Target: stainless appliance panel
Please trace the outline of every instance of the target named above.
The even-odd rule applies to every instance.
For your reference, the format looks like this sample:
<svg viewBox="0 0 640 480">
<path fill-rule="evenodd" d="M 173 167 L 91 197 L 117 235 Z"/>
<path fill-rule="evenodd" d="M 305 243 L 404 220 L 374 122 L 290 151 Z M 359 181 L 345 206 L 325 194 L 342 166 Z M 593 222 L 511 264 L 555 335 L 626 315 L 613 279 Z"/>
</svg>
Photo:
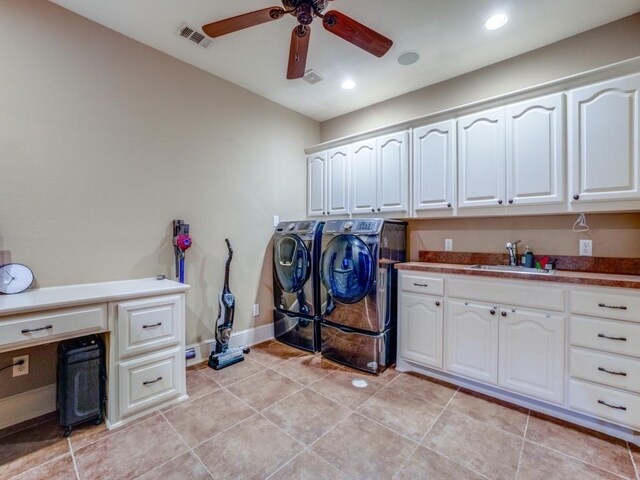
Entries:
<svg viewBox="0 0 640 480">
<path fill-rule="evenodd" d="M 311 318 L 303 317 L 288 313 L 274 310 L 274 337 L 278 340 L 294 347 L 299 348 L 313 352 L 319 351 L 320 347 L 320 320 Z"/>
</svg>

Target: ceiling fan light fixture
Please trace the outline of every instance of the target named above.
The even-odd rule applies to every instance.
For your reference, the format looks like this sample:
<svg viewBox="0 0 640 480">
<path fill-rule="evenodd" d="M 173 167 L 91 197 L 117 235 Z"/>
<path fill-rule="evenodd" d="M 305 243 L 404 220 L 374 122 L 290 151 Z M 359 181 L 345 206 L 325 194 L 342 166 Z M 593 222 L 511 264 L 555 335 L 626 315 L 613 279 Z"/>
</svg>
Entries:
<svg viewBox="0 0 640 480">
<path fill-rule="evenodd" d="M 351 79 L 347 79 L 342 82 L 341 87 L 345 90 L 350 90 L 356 87 L 356 82 Z"/>
<path fill-rule="evenodd" d="M 492 16 L 485 22 L 484 26 L 486 30 L 496 30 L 504 26 L 508 21 L 508 15 L 501 13 Z"/>
<path fill-rule="evenodd" d="M 400 65 L 407 66 L 417 63 L 420 58 L 419 52 L 413 51 L 408 51 L 401 54 L 397 57 L 397 61 Z"/>
</svg>

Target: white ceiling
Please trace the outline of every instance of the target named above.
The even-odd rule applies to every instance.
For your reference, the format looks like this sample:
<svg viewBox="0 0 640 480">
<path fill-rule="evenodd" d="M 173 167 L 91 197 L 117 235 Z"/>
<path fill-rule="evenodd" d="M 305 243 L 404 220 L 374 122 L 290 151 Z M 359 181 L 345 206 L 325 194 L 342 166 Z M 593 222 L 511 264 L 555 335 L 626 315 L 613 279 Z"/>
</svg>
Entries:
<svg viewBox="0 0 640 480">
<path fill-rule="evenodd" d="M 640 11 L 640 0 L 335 0 L 329 7 L 338 10 L 392 39 L 395 43 L 386 56 L 380 60 L 323 29 L 320 19 L 313 21 L 307 67 L 317 70 L 326 80 L 312 86 L 302 80 L 286 80 L 289 40 L 296 20 L 288 15 L 277 21 L 257 26 L 216 39 L 210 48 L 204 49 L 176 34 L 177 29 L 184 22 L 196 27 L 232 16 L 280 4 L 277 0 L 50 0 L 55 3 L 105 26 L 319 121 L 323 121 L 402 94 L 494 63 Z M 483 28 L 484 20 L 498 12 L 505 12 L 511 20 L 502 29 L 490 32 Z M 407 67 L 399 66 L 396 57 L 407 50 L 419 51 L 421 58 L 417 64 Z M 340 84 L 348 76 L 357 82 L 357 87 L 349 91 L 342 90 Z"/>
</svg>

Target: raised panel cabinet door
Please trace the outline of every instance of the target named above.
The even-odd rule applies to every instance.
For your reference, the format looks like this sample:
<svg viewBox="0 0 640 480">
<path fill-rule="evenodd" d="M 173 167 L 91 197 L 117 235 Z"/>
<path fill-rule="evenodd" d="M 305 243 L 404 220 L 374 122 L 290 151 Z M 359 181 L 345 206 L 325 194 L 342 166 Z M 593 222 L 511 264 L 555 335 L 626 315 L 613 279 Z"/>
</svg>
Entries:
<svg viewBox="0 0 640 480">
<path fill-rule="evenodd" d="M 565 199 L 564 188 L 565 177 L 564 140 L 564 94 L 556 94 L 506 107 L 506 136 L 507 200 L 509 205 L 521 205 L 563 203 Z"/>
<path fill-rule="evenodd" d="M 308 177 L 307 194 L 308 216 L 320 216 L 326 214 L 326 152 L 321 152 L 307 157 L 307 173 Z"/>
<path fill-rule="evenodd" d="M 350 146 L 345 146 L 332 149 L 327 152 L 327 214 L 332 215 L 343 215 L 349 213 L 349 176 Z"/>
<path fill-rule="evenodd" d="M 498 351 L 499 315 L 496 307 L 455 300 L 447 300 L 445 307 L 446 320 L 445 325 L 446 359 L 446 371 L 496 385 L 498 377 Z"/>
<path fill-rule="evenodd" d="M 571 170 L 571 183 L 573 190 L 570 194 L 572 202 L 640 199 L 640 187 L 638 174 L 639 164 L 639 142 L 640 132 L 639 103 L 640 75 L 637 74 L 573 90 L 569 93 L 569 155 Z"/>
<path fill-rule="evenodd" d="M 499 371 L 499 385 L 510 390 L 548 401 L 561 404 L 564 399 L 565 320 L 563 316 L 535 312 L 515 311 L 502 309 L 500 318 Z"/>
<path fill-rule="evenodd" d="M 408 212 L 409 168 L 409 131 L 386 135 L 377 138 L 377 155 L 378 159 L 377 180 L 377 212 Z"/>
<path fill-rule="evenodd" d="M 443 365 L 443 331 L 444 307 L 442 298 L 419 294 L 402 292 L 401 297 L 401 306 L 399 326 L 399 352 L 401 357 L 420 364 L 441 369 Z"/>
<path fill-rule="evenodd" d="M 376 147 L 376 143 L 375 139 L 370 139 L 352 144 L 351 175 L 351 209 L 352 213 L 372 213 L 376 211 L 377 204 L 376 193 L 377 186 L 376 177 L 377 164 Z"/>
<path fill-rule="evenodd" d="M 453 208 L 455 201 L 455 175 L 456 169 L 455 144 L 455 120 L 449 120 L 444 122 L 418 128 L 413 131 L 413 184 L 414 200 L 413 207 L 415 211 L 432 210 L 447 210 Z"/>
<path fill-rule="evenodd" d="M 503 107 L 462 117 L 458 121 L 458 176 L 459 208 L 480 207 L 499 207 L 505 205 L 506 166 L 505 161 L 505 111 Z"/>
</svg>

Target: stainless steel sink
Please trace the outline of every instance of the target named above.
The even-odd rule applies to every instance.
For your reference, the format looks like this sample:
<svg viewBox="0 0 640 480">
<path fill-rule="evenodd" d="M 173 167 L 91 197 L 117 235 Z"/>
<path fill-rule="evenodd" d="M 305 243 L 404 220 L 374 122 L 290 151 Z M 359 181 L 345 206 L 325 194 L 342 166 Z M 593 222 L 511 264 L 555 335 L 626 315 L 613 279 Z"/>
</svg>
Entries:
<svg viewBox="0 0 640 480">
<path fill-rule="evenodd" d="M 544 275 L 554 275 L 556 271 L 554 270 L 548 270 L 524 267 L 522 266 L 496 265 L 473 265 L 465 268 L 472 270 L 489 271 L 511 273 L 527 274 Z"/>
</svg>

